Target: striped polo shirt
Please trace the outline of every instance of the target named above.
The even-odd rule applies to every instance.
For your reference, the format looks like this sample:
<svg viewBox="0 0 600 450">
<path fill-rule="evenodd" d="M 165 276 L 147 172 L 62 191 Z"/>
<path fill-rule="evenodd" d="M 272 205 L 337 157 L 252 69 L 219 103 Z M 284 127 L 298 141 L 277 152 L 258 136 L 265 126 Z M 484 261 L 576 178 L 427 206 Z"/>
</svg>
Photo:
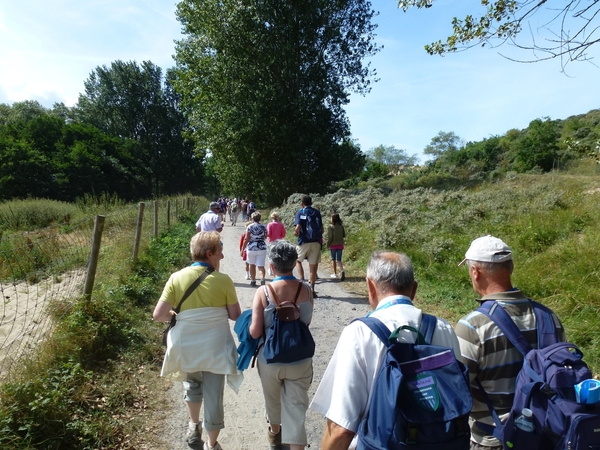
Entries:
<svg viewBox="0 0 600 450">
<path fill-rule="evenodd" d="M 473 407 L 470 417 L 472 440 L 484 446 L 498 446 L 502 444 L 496 439 L 487 435 L 474 424 L 476 420 L 494 425 L 493 419 L 475 381 L 475 376 L 481 382 L 501 420 L 504 421 L 507 417 L 513 402 L 516 378 L 523 365 L 523 357 L 490 318 L 474 310 L 459 321 L 455 329 L 459 341 L 463 362 L 468 368 L 473 399 Z M 528 300 L 520 290 L 514 289 L 509 291 L 486 295 L 480 301 L 497 300 L 507 311 L 532 347 L 537 348 L 537 334 L 535 314 Z M 564 329 L 557 316 L 553 315 L 560 341 L 565 341 Z"/>
</svg>

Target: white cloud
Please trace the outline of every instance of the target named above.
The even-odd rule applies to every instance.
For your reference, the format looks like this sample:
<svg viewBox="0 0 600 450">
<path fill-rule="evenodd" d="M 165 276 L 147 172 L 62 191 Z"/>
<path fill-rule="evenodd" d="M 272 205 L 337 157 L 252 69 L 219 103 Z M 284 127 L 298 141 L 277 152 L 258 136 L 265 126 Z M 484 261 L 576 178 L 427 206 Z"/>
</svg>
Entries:
<svg viewBox="0 0 600 450">
<path fill-rule="evenodd" d="M 97 66 L 108 65 L 116 59 L 141 61 L 148 60 L 165 69 L 173 66 L 174 40 L 179 37 L 180 26 L 174 16 L 175 6 L 157 0 L 151 1 L 131 0 L 77 1 L 67 0 L 50 2 L 43 0 L 26 0 L 6 6 L 0 17 L 0 41 L 4 43 L 0 49 L 0 103 L 35 99 L 47 106 L 58 100 L 72 105 L 83 90 L 83 82 Z"/>
</svg>

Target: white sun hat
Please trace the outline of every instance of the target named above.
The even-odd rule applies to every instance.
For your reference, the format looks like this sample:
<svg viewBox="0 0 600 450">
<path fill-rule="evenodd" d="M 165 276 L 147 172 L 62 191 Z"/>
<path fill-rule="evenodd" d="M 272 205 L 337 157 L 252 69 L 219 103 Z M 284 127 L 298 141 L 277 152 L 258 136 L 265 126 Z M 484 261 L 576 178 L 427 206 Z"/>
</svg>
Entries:
<svg viewBox="0 0 600 450">
<path fill-rule="evenodd" d="M 459 266 L 463 264 L 468 260 L 497 263 L 512 260 L 512 251 L 508 245 L 500 239 L 489 235 L 474 239 L 471 244 L 465 255 L 465 259 L 459 264 Z"/>
</svg>

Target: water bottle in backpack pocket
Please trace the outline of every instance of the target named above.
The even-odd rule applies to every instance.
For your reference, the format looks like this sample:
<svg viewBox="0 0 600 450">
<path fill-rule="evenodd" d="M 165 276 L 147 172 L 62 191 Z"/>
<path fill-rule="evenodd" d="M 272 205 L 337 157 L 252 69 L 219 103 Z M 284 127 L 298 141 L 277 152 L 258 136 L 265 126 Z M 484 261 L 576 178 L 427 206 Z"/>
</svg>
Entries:
<svg viewBox="0 0 600 450">
<path fill-rule="evenodd" d="M 478 310 L 492 319 L 510 341 L 524 356 L 523 365 L 516 379 L 514 399 L 509 416 L 505 423 L 501 423 L 484 389 L 479 382 L 479 387 L 494 419 L 495 427 L 477 422 L 477 426 L 499 439 L 506 450 L 581 450 L 600 449 L 600 403 L 590 404 L 577 404 L 575 386 L 592 378 L 592 373 L 583 359 L 583 354 L 577 346 L 571 343 L 557 341 L 550 310 L 535 302 L 531 301 L 536 317 L 538 336 L 538 349 L 532 349 L 508 314 L 499 303 L 487 301 Z M 534 429 L 531 433 L 518 427 L 524 409 L 531 410 Z"/>
<path fill-rule="evenodd" d="M 507 441 L 506 446 L 513 450 L 529 450 L 538 448 L 540 443 L 541 437 L 539 433 L 539 427 L 537 433 L 532 411 L 528 408 L 523 408 L 520 415 L 514 420 L 511 436 L 512 441 Z"/>
</svg>

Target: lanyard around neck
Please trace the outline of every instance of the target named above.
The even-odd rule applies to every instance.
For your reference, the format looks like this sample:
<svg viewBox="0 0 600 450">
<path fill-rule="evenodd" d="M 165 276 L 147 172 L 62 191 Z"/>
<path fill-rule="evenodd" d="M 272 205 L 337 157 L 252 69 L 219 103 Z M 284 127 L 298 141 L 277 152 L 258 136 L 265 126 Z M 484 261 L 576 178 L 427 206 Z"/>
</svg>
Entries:
<svg viewBox="0 0 600 450">
<path fill-rule="evenodd" d="M 190 265 L 193 266 L 211 267 L 210 266 L 210 264 L 203 262 L 194 262 Z"/>
<path fill-rule="evenodd" d="M 412 302 L 410 298 L 402 295 L 398 295 L 391 298 L 383 304 L 378 305 L 376 309 L 367 314 L 367 318 L 376 311 L 388 308 L 394 305 L 411 305 L 412 307 Z"/>
<path fill-rule="evenodd" d="M 296 280 L 296 277 L 292 275 L 285 275 L 283 276 L 278 276 L 274 278 L 273 277 L 273 282 L 281 280 Z"/>
</svg>

